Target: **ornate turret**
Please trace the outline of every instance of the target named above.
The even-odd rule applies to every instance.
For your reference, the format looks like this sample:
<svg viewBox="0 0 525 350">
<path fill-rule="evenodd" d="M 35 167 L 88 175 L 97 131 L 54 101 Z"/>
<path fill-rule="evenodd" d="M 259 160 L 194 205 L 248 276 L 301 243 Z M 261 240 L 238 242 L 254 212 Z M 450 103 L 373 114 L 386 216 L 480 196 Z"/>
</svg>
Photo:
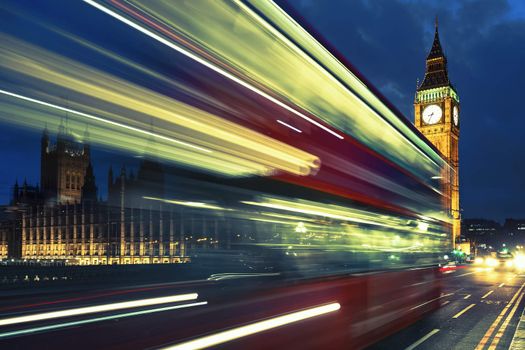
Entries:
<svg viewBox="0 0 525 350">
<path fill-rule="evenodd" d="M 426 60 L 426 69 L 425 76 L 422 83 L 418 86 L 417 91 L 418 91 L 447 86 L 453 87 L 448 77 L 447 61 L 442 48 L 439 37 L 437 17 L 436 18 L 434 40 L 431 48 Z"/>
</svg>

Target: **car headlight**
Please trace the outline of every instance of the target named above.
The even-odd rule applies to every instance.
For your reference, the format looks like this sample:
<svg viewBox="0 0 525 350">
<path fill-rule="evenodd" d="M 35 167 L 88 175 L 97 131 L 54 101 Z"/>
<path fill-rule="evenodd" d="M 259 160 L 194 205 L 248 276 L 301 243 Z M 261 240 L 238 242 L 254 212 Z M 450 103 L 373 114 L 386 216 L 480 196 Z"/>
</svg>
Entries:
<svg viewBox="0 0 525 350">
<path fill-rule="evenodd" d="M 505 266 L 511 268 L 509 267 L 513 267 L 514 263 L 513 265 L 513 261 L 509 260 L 505 262 Z"/>
<path fill-rule="evenodd" d="M 482 257 L 476 257 L 474 261 L 475 264 L 483 264 L 484 260 Z"/>
<path fill-rule="evenodd" d="M 485 262 L 487 266 L 492 267 L 496 267 L 498 265 L 498 261 L 496 259 L 492 258 L 487 258 Z"/>
<path fill-rule="evenodd" d="M 524 269 L 525 267 L 525 256 L 519 256 L 514 259 L 514 264 L 517 268 L 522 269 Z"/>
</svg>

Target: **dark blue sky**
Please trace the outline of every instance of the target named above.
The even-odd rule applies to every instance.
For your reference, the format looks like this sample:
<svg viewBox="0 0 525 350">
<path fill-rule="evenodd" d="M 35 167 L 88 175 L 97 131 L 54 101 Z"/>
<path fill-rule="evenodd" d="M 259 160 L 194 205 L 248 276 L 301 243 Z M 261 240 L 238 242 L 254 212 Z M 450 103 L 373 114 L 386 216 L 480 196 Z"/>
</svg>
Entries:
<svg viewBox="0 0 525 350">
<path fill-rule="evenodd" d="M 525 217 L 525 204 L 522 199 L 525 188 L 525 147 L 522 87 L 525 69 L 525 2 L 500 0 L 468 1 L 336 0 L 293 0 L 288 5 L 307 23 L 343 55 L 399 109 L 409 120 L 413 119 L 413 100 L 417 78 L 422 78 L 424 73 L 424 61 L 432 42 L 435 15 L 439 17 L 440 38 L 449 62 L 449 75 L 459 94 L 462 106 L 460 148 L 461 205 L 464 211 L 463 218 L 483 217 L 501 220 L 507 217 Z M 26 2 L 25 10 L 37 18 L 43 18 L 69 30 L 81 31 L 92 40 L 127 48 L 127 54 L 151 61 L 151 68 L 163 68 L 161 49 L 148 49 L 145 53 L 137 36 L 122 35 L 129 30 L 111 21 L 84 4 L 56 1 L 34 6 L 35 2 Z M 39 134 L 2 125 L 0 137 L 0 203 L 6 203 L 15 178 L 22 180 L 25 175 L 31 183 L 39 180 Z M 61 43 L 3 11 L 0 14 L 0 31 L 15 33 L 43 46 L 59 47 Z M 99 182 L 105 182 L 108 164 L 122 162 L 122 157 L 98 151 L 95 171 Z M 79 55 L 73 49 L 63 48 L 69 56 Z M 106 21 L 103 26 L 92 26 L 100 21 Z"/>
<path fill-rule="evenodd" d="M 507 217 L 525 217 L 525 203 L 523 199 L 525 191 L 525 113 L 523 109 L 525 74 L 525 2 L 498 0 L 445 1 L 357 0 L 350 1 L 340 0 L 323 1 L 288 1 L 297 13 L 342 54 L 404 114 L 413 122 L 413 102 L 417 77 L 423 79 L 425 59 L 432 43 L 435 15 L 439 18 L 440 39 L 448 59 L 449 75 L 461 98 L 460 175 L 461 204 L 464 218 L 484 217 L 502 220 Z"/>
</svg>

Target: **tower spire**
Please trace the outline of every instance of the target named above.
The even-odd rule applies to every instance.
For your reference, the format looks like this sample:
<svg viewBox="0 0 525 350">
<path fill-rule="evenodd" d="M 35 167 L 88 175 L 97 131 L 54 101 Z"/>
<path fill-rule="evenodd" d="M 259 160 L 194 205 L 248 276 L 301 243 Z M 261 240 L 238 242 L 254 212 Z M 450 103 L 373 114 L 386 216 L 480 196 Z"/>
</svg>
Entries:
<svg viewBox="0 0 525 350">
<path fill-rule="evenodd" d="M 432 45 L 426 60 L 426 69 L 425 76 L 422 83 L 418 86 L 417 91 L 425 90 L 435 88 L 446 86 L 452 86 L 452 85 L 448 77 L 447 60 L 441 45 L 439 36 L 438 25 L 438 18 L 436 15 L 435 22 L 435 31 Z"/>
</svg>

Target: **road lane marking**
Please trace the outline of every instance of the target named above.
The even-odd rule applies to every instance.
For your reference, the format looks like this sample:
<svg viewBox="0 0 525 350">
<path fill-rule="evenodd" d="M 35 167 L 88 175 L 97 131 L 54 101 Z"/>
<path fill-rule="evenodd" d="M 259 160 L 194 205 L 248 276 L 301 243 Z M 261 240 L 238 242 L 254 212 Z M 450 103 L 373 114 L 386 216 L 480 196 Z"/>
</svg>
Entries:
<svg viewBox="0 0 525 350">
<path fill-rule="evenodd" d="M 486 293 L 486 294 L 481 297 L 481 299 L 483 299 L 487 297 L 495 291 L 492 290 Z"/>
<path fill-rule="evenodd" d="M 47 312 L 15 317 L 0 319 L 0 326 L 24 323 L 29 322 L 46 320 L 56 318 L 76 316 L 87 314 L 114 311 L 129 308 L 135 308 L 170 303 L 193 300 L 198 298 L 198 293 L 188 293 L 190 294 L 172 295 L 173 296 L 144 299 L 122 302 L 76 308 L 57 311 Z"/>
<path fill-rule="evenodd" d="M 428 301 L 416 306 L 411 308 L 410 311 L 414 310 L 418 308 L 428 304 L 432 302 L 448 296 L 454 295 L 454 293 L 450 293 L 442 295 L 441 296 Z"/>
<path fill-rule="evenodd" d="M 409 346 L 410 347 L 405 348 L 405 350 L 412 350 L 414 349 L 421 344 L 440 331 L 439 329 L 434 329 L 431 331 L 423 337 Z"/>
<path fill-rule="evenodd" d="M 463 314 L 475 306 L 477 304 L 472 304 L 470 305 L 452 317 L 453 318 L 457 319 L 458 318 Z"/>
<path fill-rule="evenodd" d="M 507 316 L 504 322 L 495 336 L 493 340 L 488 349 L 488 350 L 492 350 L 496 349 L 497 346 L 507 327 L 510 321 L 516 312 L 517 309 L 524 295 L 525 294 L 521 293 L 520 296 L 511 311 Z"/>
<path fill-rule="evenodd" d="M 514 295 L 511 300 L 505 307 L 498 316 L 492 324 L 487 331 L 484 336 L 478 344 L 475 350 L 482 350 L 495 330 L 498 324 L 500 323 L 504 316 L 506 312 L 512 305 L 525 286 L 525 282 L 520 288 Z"/>
<path fill-rule="evenodd" d="M 469 299 L 471 296 L 471 294 L 469 294 L 465 296 L 464 299 Z"/>
<path fill-rule="evenodd" d="M 441 304 L 441 308 L 442 307 L 448 304 L 449 303 L 451 302 L 448 300 L 444 302 Z"/>
<path fill-rule="evenodd" d="M 120 319 L 135 316 L 179 309 L 192 307 L 196 306 L 207 305 L 207 300 L 202 302 L 199 302 L 187 304 L 181 304 L 173 306 L 143 310 L 106 316 L 83 320 L 74 321 L 31 328 L 12 331 L 8 332 L 0 333 L 0 339 L 29 334 L 46 331 L 87 324 L 111 320 L 116 319 Z"/>
<path fill-rule="evenodd" d="M 498 287 L 500 288 L 504 286 L 505 284 L 506 283 L 501 283 Z"/>
<path fill-rule="evenodd" d="M 186 350 L 203 349 L 231 341 L 237 339 L 258 333 L 304 320 L 331 313 L 336 312 L 341 308 L 340 303 L 331 303 L 278 316 L 266 320 L 258 321 L 242 326 L 237 327 L 191 340 L 181 343 L 165 347 L 164 350 Z"/>
</svg>

